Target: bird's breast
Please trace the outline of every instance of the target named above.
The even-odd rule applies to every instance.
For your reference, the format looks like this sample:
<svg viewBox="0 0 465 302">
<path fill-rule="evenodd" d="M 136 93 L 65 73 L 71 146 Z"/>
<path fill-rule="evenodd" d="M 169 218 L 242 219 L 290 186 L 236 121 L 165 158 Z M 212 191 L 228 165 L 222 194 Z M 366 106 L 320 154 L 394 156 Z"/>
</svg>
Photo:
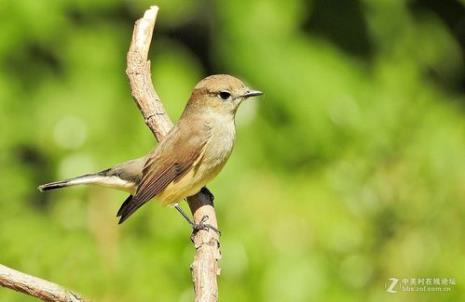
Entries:
<svg viewBox="0 0 465 302">
<path fill-rule="evenodd" d="M 221 123 L 223 121 L 217 121 L 218 124 L 212 127 L 210 140 L 206 146 L 205 153 L 202 160 L 201 165 L 205 165 L 205 169 L 206 168 L 214 169 L 219 166 L 220 170 L 224 164 L 228 159 L 232 151 L 234 145 L 235 139 L 235 126 L 233 121 L 229 121 Z"/>
<path fill-rule="evenodd" d="M 165 204 L 171 204 L 179 201 L 187 197 L 195 194 L 218 174 L 224 166 L 230 155 L 234 146 L 235 134 L 235 127 L 234 122 L 218 125 L 210 125 L 210 137 L 206 145 L 202 156 L 194 168 L 177 181 L 172 183 L 158 196 L 160 201 Z"/>
</svg>

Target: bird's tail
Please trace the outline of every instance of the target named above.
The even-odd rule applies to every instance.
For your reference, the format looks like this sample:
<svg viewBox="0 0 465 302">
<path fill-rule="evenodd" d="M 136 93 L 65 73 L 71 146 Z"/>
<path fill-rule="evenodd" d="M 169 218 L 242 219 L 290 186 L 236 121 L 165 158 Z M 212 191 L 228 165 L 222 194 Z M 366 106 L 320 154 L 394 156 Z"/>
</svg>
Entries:
<svg viewBox="0 0 465 302">
<path fill-rule="evenodd" d="M 41 185 L 37 188 L 41 191 L 45 191 L 63 188 L 66 187 L 78 185 L 83 184 L 95 184 L 101 182 L 104 177 L 106 177 L 101 173 L 103 172 L 98 172 L 100 173 L 87 174 L 76 177 L 54 182 L 49 183 Z"/>
</svg>

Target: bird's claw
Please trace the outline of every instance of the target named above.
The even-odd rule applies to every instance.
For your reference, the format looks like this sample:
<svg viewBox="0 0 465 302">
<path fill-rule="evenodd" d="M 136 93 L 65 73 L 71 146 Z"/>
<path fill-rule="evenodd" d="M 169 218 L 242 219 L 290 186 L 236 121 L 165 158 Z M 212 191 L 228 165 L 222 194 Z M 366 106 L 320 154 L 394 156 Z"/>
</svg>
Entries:
<svg viewBox="0 0 465 302">
<path fill-rule="evenodd" d="M 201 230 L 206 230 L 206 231 L 210 230 L 210 229 L 214 231 L 220 236 L 221 236 L 221 232 L 215 227 L 209 224 L 205 223 L 209 219 L 208 215 L 204 215 L 206 216 L 203 216 L 199 223 L 193 223 L 192 225 L 194 234 Z"/>
</svg>

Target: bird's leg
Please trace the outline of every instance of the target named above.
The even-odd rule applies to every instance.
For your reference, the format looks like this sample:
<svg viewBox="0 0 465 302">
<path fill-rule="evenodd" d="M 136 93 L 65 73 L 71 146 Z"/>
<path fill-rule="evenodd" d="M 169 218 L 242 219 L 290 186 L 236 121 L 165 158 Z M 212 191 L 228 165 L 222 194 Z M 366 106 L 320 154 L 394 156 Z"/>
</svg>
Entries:
<svg viewBox="0 0 465 302">
<path fill-rule="evenodd" d="M 206 230 L 208 231 L 210 229 L 214 231 L 219 235 L 221 235 L 221 232 L 216 228 L 209 224 L 204 223 L 208 220 L 209 217 L 207 215 L 203 216 L 200 222 L 198 223 L 193 222 L 193 221 L 183 210 L 179 205 L 180 204 L 176 204 L 174 207 L 182 216 L 192 227 L 194 233 L 195 233 L 201 230 Z"/>
<path fill-rule="evenodd" d="M 193 228 L 195 224 L 191 219 L 182 209 L 179 205 L 180 204 L 175 204 L 175 208 L 189 224 L 190 224 Z"/>
</svg>

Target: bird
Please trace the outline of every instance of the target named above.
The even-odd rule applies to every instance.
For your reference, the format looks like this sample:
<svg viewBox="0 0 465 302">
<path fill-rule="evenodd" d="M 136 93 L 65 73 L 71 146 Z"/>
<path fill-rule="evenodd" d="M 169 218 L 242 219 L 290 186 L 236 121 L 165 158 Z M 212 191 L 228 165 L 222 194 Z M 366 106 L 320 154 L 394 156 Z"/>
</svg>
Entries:
<svg viewBox="0 0 465 302">
<path fill-rule="evenodd" d="M 38 186 L 39 191 L 45 191 L 86 184 L 112 188 L 130 193 L 118 211 L 119 225 L 125 221 L 141 207 L 152 199 L 164 205 L 174 206 L 193 227 L 194 223 L 182 212 L 179 203 L 186 198 L 196 194 L 202 189 L 207 190 L 205 186 L 218 175 L 229 158 L 233 149 L 236 135 L 235 116 L 239 106 L 246 99 L 262 95 L 261 91 L 249 89 L 241 80 L 233 76 L 225 74 L 219 74 L 206 77 L 196 84 L 181 116 L 174 126 L 160 143 L 147 155 L 115 165 L 108 169 Z"/>
</svg>

